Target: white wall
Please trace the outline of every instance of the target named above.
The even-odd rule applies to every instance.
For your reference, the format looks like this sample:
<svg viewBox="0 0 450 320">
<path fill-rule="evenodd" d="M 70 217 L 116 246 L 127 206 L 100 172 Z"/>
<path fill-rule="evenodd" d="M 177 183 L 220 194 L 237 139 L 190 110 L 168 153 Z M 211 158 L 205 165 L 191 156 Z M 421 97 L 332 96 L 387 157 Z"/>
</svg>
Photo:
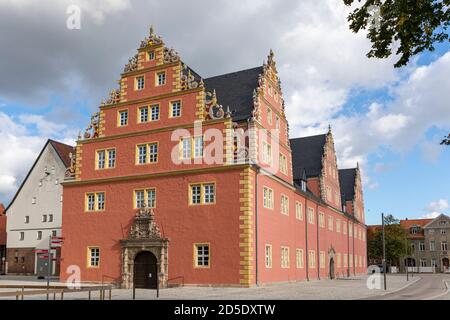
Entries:
<svg viewBox="0 0 450 320">
<path fill-rule="evenodd" d="M 9 208 L 7 212 L 7 248 L 48 248 L 48 239 L 54 229 L 59 237 L 61 233 L 62 215 L 62 189 L 61 182 L 63 181 L 66 168 L 53 147 L 48 143 L 45 149 L 14 202 Z M 42 240 L 37 240 L 38 231 L 42 231 Z M 20 242 L 20 232 L 25 232 L 24 240 Z M 49 214 L 53 214 L 53 222 L 48 222 Z M 47 222 L 42 222 L 42 216 L 47 214 Z M 29 223 L 25 223 L 25 216 L 29 216 Z M 36 198 L 36 203 L 32 204 L 32 198 Z M 48 175 L 45 174 L 47 168 Z"/>
</svg>

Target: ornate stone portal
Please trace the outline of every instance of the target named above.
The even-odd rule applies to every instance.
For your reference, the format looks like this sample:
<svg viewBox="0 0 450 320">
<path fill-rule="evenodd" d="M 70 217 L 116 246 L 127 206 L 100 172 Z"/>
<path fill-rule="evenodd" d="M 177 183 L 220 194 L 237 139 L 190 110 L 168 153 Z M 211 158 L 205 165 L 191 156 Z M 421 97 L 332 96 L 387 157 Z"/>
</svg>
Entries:
<svg viewBox="0 0 450 320">
<path fill-rule="evenodd" d="M 154 213 L 152 209 L 146 208 L 141 208 L 135 218 L 127 239 L 121 240 L 122 254 L 122 287 L 129 289 L 133 287 L 134 273 L 134 264 L 135 258 L 140 252 L 147 251 L 153 253 L 157 260 L 158 279 L 160 288 L 164 288 L 167 287 L 168 275 L 168 245 L 169 241 L 167 238 L 163 238 L 159 229 L 154 219 Z"/>
</svg>

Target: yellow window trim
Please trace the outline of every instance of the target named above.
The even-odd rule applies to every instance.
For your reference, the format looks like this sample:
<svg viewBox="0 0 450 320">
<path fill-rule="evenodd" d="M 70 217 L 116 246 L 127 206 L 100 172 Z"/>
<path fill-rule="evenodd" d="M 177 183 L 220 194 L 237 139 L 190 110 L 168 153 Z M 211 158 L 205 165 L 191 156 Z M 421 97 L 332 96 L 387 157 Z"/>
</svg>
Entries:
<svg viewBox="0 0 450 320">
<path fill-rule="evenodd" d="M 146 123 L 155 122 L 160 120 L 160 112 L 161 110 L 159 102 L 154 104 L 147 105 L 145 106 L 141 106 L 137 108 L 138 111 L 136 116 L 138 125 L 139 124 L 143 124 Z M 152 120 L 151 117 L 151 111 L 153 107 L 158 106 L 159 108 L 158 118 L 156 120 Z M 148 120 L 146 121 L 141 121 L 141 109 L 147 109 L 148 115 Z"/>
<path fill-rule="evenodd" d="M 290 267 L 290 251 L 289 247 L 283 246 L 281 246 L 281 268 L 284 269 L 289 269 Z M 285 266 L 283 266 L 283 254 L 286 249 L 287 251 L 287 265 Z"/>
<path fill-rule="evenodd" d="M 198 135 L 194 136 L 181 137 L 178 143 L 179 149 L 179 159 L 180 161 L 192 159 L 202 159 L 204 158 L 205 140 L 204 135 Z M 203 156 L 201 157 L 196 157 L 195 154 L 195 142 L 196 138 L 200 138 L 201 137 L 203 141 L 203 150 L 202 152 Z M 183 146 L 183 141 L 185 140 L 190 140 L 190 144 L 191 148 L 190 153 L 190 158 L 183 158 L 184 149 Z"/>
<path fill-rule="evenodd" d="M 100 246 L 88 246 L 87 249 L 87 259 L 86 264 L 88 269 L 98 269 L 100 268 L 101 258 L 100 260 L 101 254 Z M 99 251 L 99 259 L 98 266 L 92 266 L 91 263 L 91 250 L 93 249 L 98 249 Z"/>
<path fill-rule="evenodd" d="M 155 59 L 155 57 L 156 55 L 154 50 L 149 50 L 151 51 L 147 51 L 146 54 L 146 60 L 149 61 L 154 61 Z M 150 58 L 150 54 L 153 53 L 153 58 Z"/>
<path fill-rule="evenodd" d="M 287 195 L 283 194 L 281 194 L 281 210 L 280 210 L 282 215 L 290 216 L 289 215 L 289 197 Z M 283 198 L 286 203 L 286 212 L 283 212 Z"/>
<path fill-rule="evenodd" d="M 148 190 L 154 190 L 155 192 L 155 205 L 152 207 L 149 208 L 154 209 L 155 209 L 157 205 L 157 188 L 155 187 L 146 187 L 142 188 L 138 188 L 133 190 L 133 209 L 139 209 L 141 208 L 137 208 L 137 200 L 136 193 L 139 191 L 143 191 L 144 193 L 144 203 L 147 204 L 148 204 Z"/>
<path fill-rule="evenodd" d="M 159 143 L 158 141 L 154 141 L 152 142 L 142 143 L 136 144 L 135 151 L 135 165 L 140 166 L 150 165 L 157 164 L 159 161 Z M 153 162 L 150 162 L 150 150 L 149 146 L 155 144 L 157 145 L 157 161 Z M 139 146 L 146 146 L 146 163 L 139 163 Z"/>
<path fill-rule="evenodd" d="M 183 104 L 182 99 L 177 99 L 169 101 L 169 118 L 178 118 L 182 117 L 183 113 Z M 173 115 L 173 103 L 176 103 L 174 102 L 179 102 L 180 104 L 180 115 L 175 117 L 171 115 Z"/>
<path fill-rule="evenodd" d="M 155 72 L 155 87 L 161 87 L 166 85 L 167 83 L 167 72 L 166 70 L 164 71 Z M 159 75 L 161 74 L 165 74 L 165 79 L 164 84 L 159 85 Z"/>
<path fill-rule="evenodd" d="M 145 79 L 145 75 L 139 75 L 134 77 L 134 90 L 136 91 L 140 91 L 144 90 L 146 85 L 145 84 L 146 83 Z M 138 79 L 139 79 L 142 78 L 144 79 L 144 86 L 142 89 L 138 89 Z"/>
<path fill-rule="evenodd" d="M 274 210 L 274 190 L 268 187 L 264 186 L 263 187 L 263 207 L 267 209 Z M 269 207 L 265 206 L 264 205 L 264 190 L 266 190 L 270 191 L 272 195 L 271 200 L 273 200 L 269 203 Z"/>
<path fill-rule="evenodd" d="M 273 250 L 272 245 L 268 244 L 266 244 L 265 247 L 265 267 L 268 269 L 272 269 L 273 265 Z M 270 248 L 270 264 L 268 267 L 266 263 L 267 254 L 267 248 Z"/>
<path fill-rule="evenodd" d="M 200 206 L 215 205 L 217 201 L 217 191 L 216 182 L 198 182 L 196 183 L 190 183 L 188 186 L 189 206 Z M 214 185 L 214 202 L 210 203 L 205 203 L 204 200 L 204 186 L 207 185 L 212 185 L 210 184 Z M 197 204 L 192 203 L 192 186 L 200 186 L 200 202 L 201 203 Z"/>
<path fill-rule="evenodd" d="M 94 192 L 86 192 L 85 195 L 85 212 L 91 213 L 92 212 L 102 212 L 106 211 L 106 192 L 104 191 L 98 191 Z M 104 195 L 104 209 L 100 210 L 96 209 L 98 208 L 98 194 L 100 194 L 103 193 Z M 88 196 L 90 195 L 94 195 L 94 210 L 88 210 Z"/>
<path fill-rule="evenodd" d="M 129 109 L 127 108 L 125 109 L 121 109 L 117 111 L 117 127 L 124 127 L 128 126 L 130 118 L 129 120 Z M 128 113 L 127 118 L 127 123 L 125 125 L 121 125 L 120 118 L 121 113 L 126 111 Z"/>
<path fill-rule="evenodd" d="M 202 243 L 194 243 L 193 246 L 193 265 L 194 269 L 210 269 L 211 267 L 212 256 L 211 253 L 211 247 L 210 243 L 206 242 Z M 208 253 L 209 257 L 208 262 L 208 266 L 198 266 L 197 261 L 198 263 L 198 255 L 197 248 L 200 246 L 208 246 Z"/>
<path fill-rule="evenodd" d="M 116 153 L 116 158 L 115 165 L 117 161 L 117 152 L 115 147 L 110 147 L 112 148 L 96 149 L 95 152 L 95 170 L 104 170 L 113 169 L 117 166 L 111 167 L 109 167 L 109 151 L 114 150 Z M 103 152 L 101 151 L 105 152 L 105 168 L 99 168 L 98 164 L 99 160 L 98 156 L 99 152 Z"/>
</svg>

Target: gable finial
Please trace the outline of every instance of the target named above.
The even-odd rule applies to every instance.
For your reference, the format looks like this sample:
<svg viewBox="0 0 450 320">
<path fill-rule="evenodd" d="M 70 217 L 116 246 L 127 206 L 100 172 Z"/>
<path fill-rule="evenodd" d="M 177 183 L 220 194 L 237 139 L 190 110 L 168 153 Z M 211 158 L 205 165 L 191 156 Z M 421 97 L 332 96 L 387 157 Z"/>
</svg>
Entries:
<svg viewBox="0 0 450 320">
<path fill-rule="evenodd" d="M 275 67 L 274 54 L 273 50 L 271 49 L 270 49 L 267 61 L 267 65 Z"/>
<path fill-rule="evenodd" d="M 330 123 L 328 126 L 328 134 L 331 134 L 332 128 Z"/>
</svg>

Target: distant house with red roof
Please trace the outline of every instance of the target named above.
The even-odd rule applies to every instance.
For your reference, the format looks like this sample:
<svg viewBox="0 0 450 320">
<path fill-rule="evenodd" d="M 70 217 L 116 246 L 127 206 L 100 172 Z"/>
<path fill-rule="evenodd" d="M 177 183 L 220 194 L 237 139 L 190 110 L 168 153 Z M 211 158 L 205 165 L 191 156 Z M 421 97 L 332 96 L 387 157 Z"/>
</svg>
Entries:
<svg viewBox="0 0 450 320">
<path fill-rule="evenodd" d="M 410 271 L 419 272 L 449 272 L 450 251 L 448 250 L 450 239 L 450 218 L 443 214 L 433 219 L 408 219 L 400 220 L 400 225 L 406 232 L 408 241 L 411 248 L 409 256 L 404 259 L 400 259 L 400 264 L 401 270 L 405 270 L 405 265 L 409 266 Z M 368 226 L 367 232 L 368 242 L 376 236 L 377 232 L 381 230 L 381 225 Z M 369 257 L 369 264 L 378 264 L 382 261 L 373 257 Z"/>
</svg>

